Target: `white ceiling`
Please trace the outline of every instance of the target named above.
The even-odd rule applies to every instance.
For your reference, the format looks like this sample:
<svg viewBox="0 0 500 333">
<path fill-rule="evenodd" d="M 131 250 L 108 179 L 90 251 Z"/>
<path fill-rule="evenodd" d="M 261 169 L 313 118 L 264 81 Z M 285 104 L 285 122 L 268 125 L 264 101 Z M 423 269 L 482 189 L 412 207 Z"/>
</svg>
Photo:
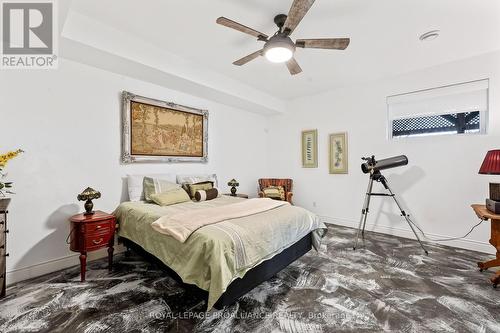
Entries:
<svg viewBox="0 0 500 333">
<path fill-rule="evenodd" d="M 291 38 L 351 37 L 351 44 L 346 51 L 298 49 L 295 57 L 305 72 L 294 77 L 290 76 L 284 65 L 271 64 L 262 57 L 242 67 L 233 66 L 232 61 L 257 50 L 264 45 L 252 37 L 218 25 L 214 22 L 218 16 L 225 16 L 270 35 L 276 30 L 273 19 L 276 14 L 287 13 L 292 0 L 104 0 L 74 0 L 70 9 L 81 14 L 152 44 L 157 47 L 221 74 L 240 81 L 282 99 L 289 99 L 314 94 L 346 84 L 369 81 L 395 75 L 500 49 L 500 0 L 317 0 Z M 419 35 L 433 29 L 441 29 L 441 36 L 437 40 L 423 43 L 418 40 Z"/>
</svg>

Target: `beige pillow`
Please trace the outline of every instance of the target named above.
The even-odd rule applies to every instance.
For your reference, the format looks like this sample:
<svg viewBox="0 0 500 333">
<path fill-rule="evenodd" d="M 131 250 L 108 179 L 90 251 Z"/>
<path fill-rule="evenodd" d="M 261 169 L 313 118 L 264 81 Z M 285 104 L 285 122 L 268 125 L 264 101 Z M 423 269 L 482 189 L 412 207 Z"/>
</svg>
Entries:
<svg viewBox="0 0 500 333">
<path fill-rule="evenodd" d="M 214 183 L 214 187 L 218 187 L 218 183 L 216 174 L 181 174 L 176 176 L 176 180 L 178 184 L 193 184 L 207 181 L 211 181 Z"/>
<path fill-rule="evenodd" d="M 140 201 L 144 200 L 143 183 L 144 177 L 147 177 L 166 180 L 175 183 L 176 181 L 176 174 L 150 174 L 148 175 L 128 175 L 127 180 L 129 199 L 131 201 Z"/>
<path fill-rule="evenodd" d="M 181 186 L 177 184 L 163 179 L 148 177 L 144 177 L 143 181 L 143 185 L 144 197 L 147 202 L 152 202 L 151 195 L 156 194 L 167 192 L 181 188 Z"/>
<path fill-rule="evenodd" d="M 285 192 L 283 187 L 281 186 L 270 186 L 265 188 L 264 187 L 263 191 L 266 197 L 274 199 L 285 200 Z"/>
<path fill-rule="evenodd" d="M 178 189 L 166 192 L 154 194 L 151 195 L 151 200 L 155 203 L 161 206 L 166 206 L 184 202 L 190 201 L 190 199 L 188 195 L 182 188 L 178 188 Z"/>
</svg>

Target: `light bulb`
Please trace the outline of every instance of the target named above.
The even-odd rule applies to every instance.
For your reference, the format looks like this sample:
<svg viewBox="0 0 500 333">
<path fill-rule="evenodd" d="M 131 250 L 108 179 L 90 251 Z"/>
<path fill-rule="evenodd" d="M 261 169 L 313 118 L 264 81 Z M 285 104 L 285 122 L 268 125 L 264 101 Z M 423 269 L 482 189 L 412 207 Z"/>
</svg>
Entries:
<svg viewBox="0 0 500 333">
<path fill-rule="evenodd" d="M 265 53 L 265 57 L 271 62 L 276 63 L 282 63 L 287 61 L 291 59 L 293 55 L 293 51 L 288 48 L 282 47 L 276 47 L 268 49 Z"/>
</svg>

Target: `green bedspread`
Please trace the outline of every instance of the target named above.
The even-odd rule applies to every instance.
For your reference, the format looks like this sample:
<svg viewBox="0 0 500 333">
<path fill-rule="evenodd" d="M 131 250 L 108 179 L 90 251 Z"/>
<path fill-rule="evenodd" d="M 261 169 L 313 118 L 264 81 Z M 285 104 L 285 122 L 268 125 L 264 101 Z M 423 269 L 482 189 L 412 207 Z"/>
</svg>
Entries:
<svg viewBox="0 0 500 333">
<path fill-rule="evenodd" d="M 189 210 L 228 205 L 245 199 L 223 196 L 213 200 L 202 202 L 188 202 L 162 207 L 157 205 L 140 202 L 124 202 L 115 211 L 119 227 L 118 235 L 134 242 L 159 259 L 178 274 L 185 283 L 194 284 L 200 288 L 209 292 L 208 309 L 212 308 L 214 304 L 234 279 L 244 276 L 247 271 L 284 250 L 309 233 L 313 231 L 313 245 L 318 248 L 321 239 L 326 232 L 326 226 L 318 220 L 317 216 L 302 208 L 288 205 L 250 216 L 225 221 L 202 227 L 196 231 L 183 243 L 156 231 L 150 225 L 162 216 L 169 216 Z"/>
</svg>

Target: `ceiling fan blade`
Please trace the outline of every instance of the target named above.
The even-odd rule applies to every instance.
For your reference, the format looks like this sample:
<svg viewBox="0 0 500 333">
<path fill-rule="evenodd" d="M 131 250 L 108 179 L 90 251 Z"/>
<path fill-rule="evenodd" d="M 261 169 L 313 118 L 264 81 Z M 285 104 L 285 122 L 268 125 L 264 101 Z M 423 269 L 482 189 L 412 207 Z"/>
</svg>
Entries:
<svg viewBox="0 0 500 333">
<path fill-rule="evenodd" d="M 232 63 L 235 65 L 240 66 L 241 66 L 255 59 L 261 55 L 262 54 L 262 50 L 259 50 L 240 59 Z"/>
<path fill-rule="evenodd" d="M 307 13 L 315 1 L 316 0 L 294 0 L 294 1 L 291 7 L 284 25 L 284 32 L 285 30 L 289 36 L 292 33 Z"/>
<path fill-rule="evenodd" d="M 291 58 L 290 60 L 286 62 L 287 67 L 291 75 L 295 75 L 301 73 L 302 71 L 301 67 L 300 67 L 295 58 Z"/>
<path fill-rule="evenodd" d="M 239 23 L 224 17 L 219 17 L 216 21 L 216 23 L 236 30 L 250 35 L 255 37 L 259 39 L 260 40 L 267 40 L 268 36 L 268 35 L 265 34 L 248 27 Z"/>
<path fill-rule="evenodd" d="M 347 48 L 350 42 L 350 38 L 332 38 L 330 39 L 297 39 L 296 44 L 297 47 L 308 48 L 331 49 L 343 50 Z"/>
</svg>

